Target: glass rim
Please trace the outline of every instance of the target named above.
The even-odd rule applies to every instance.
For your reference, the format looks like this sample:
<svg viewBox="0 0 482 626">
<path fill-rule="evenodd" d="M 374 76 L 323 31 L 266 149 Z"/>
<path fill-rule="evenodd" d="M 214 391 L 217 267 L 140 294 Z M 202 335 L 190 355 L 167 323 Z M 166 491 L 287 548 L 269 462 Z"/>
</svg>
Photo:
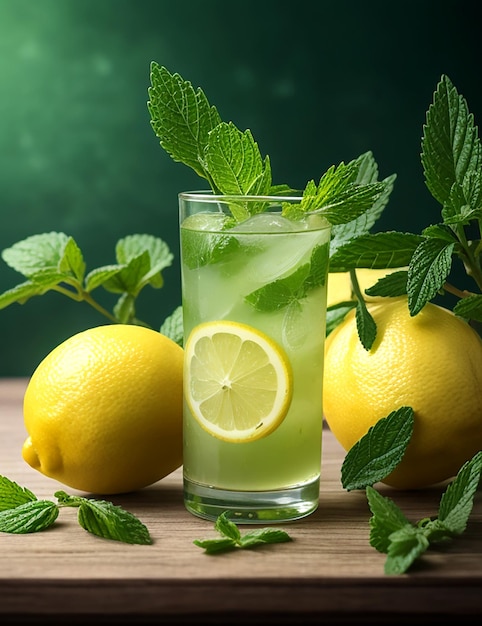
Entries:
<svg viewBox="0 0 482 626">
<path fill-rule="evenodd" d="M 210 190 L 195 190 L 193 191 L 180 192 L 178 195 L 179 199 L 186 201 L 192 200 L 216 203 L 229 203 L 230 201 L 243 202 L 269 202 L 273 203 L 288 202 L 300 202 L 302 198 L 302 192 L 298 195 L 257 195 L 235 194 L 217 194 Z"/>
</svg>

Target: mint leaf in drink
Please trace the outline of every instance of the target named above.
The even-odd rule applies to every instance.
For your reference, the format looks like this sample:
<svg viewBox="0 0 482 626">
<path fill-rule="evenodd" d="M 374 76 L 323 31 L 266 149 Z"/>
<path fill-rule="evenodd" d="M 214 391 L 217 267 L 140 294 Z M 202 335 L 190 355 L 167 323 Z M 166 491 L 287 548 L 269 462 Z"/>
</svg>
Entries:
<svg viewBox="0 0 482 626">
<path fill-rule="evenodd" d="M 78 521 L 81 527 L 93 534 L 102 538 L 119 541 L 126 543 L 146 545 L 152 542 L 148 529 L 138 518 L 121 507 L 107 501 L 90 499 L 78 496 L 71 496 L 63 491 L 57 491 L 54 496 L 58 498 L 59 506 L 70 507 L 78 507 Z"/>
<path fill-rule="evenodd" d="M 237 549 L 251 549 L 262 545 L 292 541 L 292 538 L 284 531 L 274 528 L 261 528 L 242 534 L 236 524 L 227 518 L 226 511 L 216 518 L 215 528 L 221 536 L 220 538 L 210 539 L 197 539 L 193 541 L 194 545 L 203 548 L 207 554 L 216 554 Z"/>
<path fill-rule="evenodd" d="M 196 230 L 192 230 L 188 227 L 181 228 L 181 236 L 183 259 L 183 263 L 190 269 L 195 269 L 199 267 L 224 261 L 233 253 L 237 252 L 240 246 L 239 242 L 234 236 L 221 233 L 209 233 Z"/>
<path fill-rule="evenodd" d="M 414 418 L 414 410 L 410 407 L 401 407 L 380 420 L 348 451 L 341 468 L 341 476 L 342 486 L 348 491 L 364 488 L 386 478 L 396 467 L 402 459 L 413 432 Z"/>
<path fill-rule="evenodd" d="M 205 151 L 208 144 L 209 133 L 222 121 L 216 108 L 209 103 L 201 88 L 194 89 L 191 83 L 176 73 L 172 74 L 164 67 L 152 61 L 150 71 L 151 85 L 148 90 L 149 99 L 148 108 L 151 118 L 151 125 L 163 148 L 175 161 L 183 163 L 194 170 L 201 177 L 207 179 L 214 191 L 218 191 L 207 168 L 205 157 Z"/>
<path fill-rule="evenodd" d="M 282 309 L 292 303 L 300 301 L 306 294 L 305 283 L 310 274 L 310 265 L 306 264 L 297 268 L 293 273 L 286 277 L 278 279 L 252 292 L 245 297 L 246 302 L 252 305 L 256 310 L 261 311 L 270 312 Z"/>
<path fill-rule="evenodd" d="M 34 499 L 36 500 L 30 500 L 13 508 L 4 510 L 0 510 L 0 532 L 16 534 L 24 534 L 42 531 L 49 527 L 54 523 L 58 516 L 59 512 L 57 505 L 51 501 Z"/>
<path fill-rule="evenodd" d="M 312 288 L 324 285 L 326 281 L 329 249 L 328 243 L 315 246 L 310 257 L 310 263 L 300 266 L 291 274 L 267 284 L 252 292 L 245 297 L 246 302 L 251 304 L 258 311 L 270 312 L 282 309 L 296 302 L 300 302 Z"/>
</svg>

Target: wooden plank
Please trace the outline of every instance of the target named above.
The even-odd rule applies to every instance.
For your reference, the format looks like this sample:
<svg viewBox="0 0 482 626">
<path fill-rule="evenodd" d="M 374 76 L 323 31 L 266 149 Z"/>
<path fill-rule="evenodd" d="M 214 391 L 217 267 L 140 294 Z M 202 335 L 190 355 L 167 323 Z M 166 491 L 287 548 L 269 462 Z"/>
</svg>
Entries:
<svg viewBox="0 0 482 626">
<path fill-rule="evenodd" d="M 133 546 L 97 538 L 84 531 L 77 523 L 75 509 L 62 509 L 58 521 L 47 531 L 26 535 L 0 534 L 0 616 L 29 618 L 40 615 L 52 617 L 98 615 L 122 620 L 168 616 L 171 622 L 195 617 L 196 622 L 216 623 L 217 618 L 239 624 L 256 616 L 282 624 L 291 618 L 345 620 L 354 619 L 359 623 L 401 619 L 416 614 L 429 620 L 439 615 L 475 616 L 482 613 L 482 500 L 479 492 L 467 531 L 444 549 L 431 550 L 407 575 L 385 577 L 383 570 L 385 558 L 369 545 L 369 511 L 364 492 L 345 492 L 340 485 L 340 468 L 345 454 L 326 427 L 323 436 L 323 459 L 319 509 L 306 519 L 284 525 L 294 542 L 210 557 L 192 543 L 195 538 L 216 537 L 212 523 L 196 518 L 184 509 L 182 498 L 182 474 L 180 469 L 153 485 L 133 494 L 109 497 L 111 501 L 134 513 L 148 526 L 155 543 L 150 546 Z M 26 434 L 23 424 L 22 399 L 27 380 L 0 379 L 0 473 L 34 492 L 40 498 L 53 499 L 57 489 L 86 496 L 38 473 L 23 461 L 20 450 Z M 442 489 L 433 488 L 418 492 L 399 492 L 380 485 L 376 487 L 396 501 L 412 522 L 436 513 Z"/>
</svg>

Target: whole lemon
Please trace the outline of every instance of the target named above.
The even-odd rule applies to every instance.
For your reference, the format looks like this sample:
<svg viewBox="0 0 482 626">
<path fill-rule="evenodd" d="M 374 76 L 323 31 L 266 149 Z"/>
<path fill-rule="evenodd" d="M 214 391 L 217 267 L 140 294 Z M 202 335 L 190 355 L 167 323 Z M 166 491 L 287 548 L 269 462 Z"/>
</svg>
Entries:
<svg viewBox="0 0 482 626">
<path fill-rule="evenodd" d="M 428 302 L 417 316 L 410 316 L 406 297 L 380 299 L 367 305 L 377 325 L 377 338 L 368 352 L 359 341 L 353 310 L 327 338 L 325 349 L 325 372 L 323 394 L 324 416 L 332 432 L 347 451 L 379 420 L 402 406 L 414 408 L 414 431 L 402 461 L 383 482 L 399 489 L 417 489 L 452 478 L 464 463 L 482 448 L 482 339 L 465 321 L 444 308 Z"/>
<path fill-rule="evenodd" d="M 158 332 L 141 326 L 113 324 L 88 329 L 71 337 L 59 345 L 41 361 L 28 383 L 24 398 L 24 423 L 29 436 L 24 443 L 21 454 L 28 464 L 45 475 L 78 490 L 102 494 L 126 493 L 150 485 L 182 465 L 182 391 L 183 349 L 172 340 Z"/>
</svg>

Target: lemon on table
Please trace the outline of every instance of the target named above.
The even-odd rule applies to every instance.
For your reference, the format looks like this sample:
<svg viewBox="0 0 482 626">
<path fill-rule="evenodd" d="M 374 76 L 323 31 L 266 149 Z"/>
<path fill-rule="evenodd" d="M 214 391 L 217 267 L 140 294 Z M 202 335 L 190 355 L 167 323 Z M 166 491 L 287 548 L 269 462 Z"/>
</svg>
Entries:
<svg viewBox="0 0 482 626">
<path fill-rule="evenodd" d="M 183 349 L 169 338 L 156 331 L 139 326 L 118 324 L 95 327 L 74 335 L 59 345 L 39 364 L 28 383 L 24 398 L 24 423 L 29 436 L 23 445 L 22 454 L 25 461 L 41 473 L 75 489 L 102 494 L 124 493 L 142 488 L 164 477 L 182 464 L 182 385 Z"/>
<path fill-rule="evenodd" d="M 292 375 L 289 361 L 281 348 L 270 338 L 253 327 L 229 321 L 215 321 L 201 324 L 195 327 L 188 337 L 185 347 L 185 394 L 187 403 L 194 417 L 205 430 L 217 438 L 230 442 L 245 442 L 257 440 L 273 432 L 285 418 L 292 398 Z"/>
<path fill-rule="evenodd" d="M 377 325 L 377 338 L 371 350 L 365 350 L 359 340 L 353 311 L 328 337 L 325 346 L 325 370 L 323 392 L 324 415 L 331 431 L 347 451 L 380 419 L 402 406 L 414 408 L 414 432 L 400 465 L 382 482 L 401 489 L 416 489 L 452 478 L 464 463 L 482 448 L 482 339 L 467 323 L 442 307 L 428 302 L 417 316 L 410 317 L 406 297 L 396 298 L 381 298 L 367 305 Z"/>
</svg>

